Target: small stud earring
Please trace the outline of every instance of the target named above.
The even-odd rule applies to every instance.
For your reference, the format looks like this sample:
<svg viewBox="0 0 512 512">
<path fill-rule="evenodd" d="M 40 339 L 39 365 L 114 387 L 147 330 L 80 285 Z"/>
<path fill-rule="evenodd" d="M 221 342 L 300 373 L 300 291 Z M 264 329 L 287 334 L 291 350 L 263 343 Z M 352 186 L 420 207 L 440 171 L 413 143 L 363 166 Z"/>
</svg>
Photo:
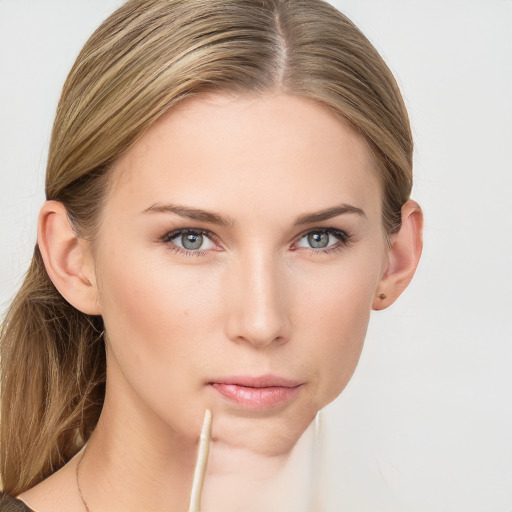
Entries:
<svg viewBox="0 0 512 512">
<path fill-rule="evenodd" d="M 384 300 L 386 297 L 387 296 L 383 293 L 382 292 L 379 296 L 379 299 Z"/>
</svg>

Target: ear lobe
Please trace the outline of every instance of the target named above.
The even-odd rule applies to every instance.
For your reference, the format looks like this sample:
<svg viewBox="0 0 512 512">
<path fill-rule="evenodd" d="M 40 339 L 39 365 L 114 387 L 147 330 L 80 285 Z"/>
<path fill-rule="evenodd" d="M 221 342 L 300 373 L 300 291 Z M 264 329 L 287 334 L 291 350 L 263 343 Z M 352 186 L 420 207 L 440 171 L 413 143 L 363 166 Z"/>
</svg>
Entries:
<svg viewBox="0 0 512 512">
<path fill-rule="evenodd" d="M 415 201 L 409 200 L 402 207 L 401 219 L 402 223 L 399 231 L 391 236 L 391 244 L 388 255 L 388 265 L 380 280 L 372 306 L 374 310 L 385 309 L 397 299 L 409 284 L 416 270 L 421 255 L 423 244 L 422 238 L 423 226 L 423 215 L 420 207 Z"/>
<path fill-rule="evenodd" d="M 63 204 L 56 201 L 46 201 L 40 211 L 38 226 L 38 244 L 48 275 L 57 289 L 66 300 L 77 309 L 87 314 L 94 315 L 100 315 L 93 263 L 88 242 L 77 236 Z"/>
</svg>

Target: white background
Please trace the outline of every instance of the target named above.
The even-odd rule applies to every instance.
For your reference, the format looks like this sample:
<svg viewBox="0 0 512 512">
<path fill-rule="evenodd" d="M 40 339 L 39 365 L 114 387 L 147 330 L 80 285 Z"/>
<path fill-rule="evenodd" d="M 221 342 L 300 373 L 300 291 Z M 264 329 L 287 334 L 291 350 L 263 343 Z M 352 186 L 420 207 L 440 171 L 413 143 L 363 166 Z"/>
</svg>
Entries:
<svg viewBox="0 0 512 512">
<path fill-rule="evenodd" d="M 325 493 L 329 511 L 370 512 L 510 512 L 512 508 L 512 210 L 512 1 L 500 0 L 337 0 L 334 4 L 353 19 L 379 49 L 397 77 L 409 109 L 416 141 L 414 198 L 422 204 L 426 218 L 424 256 L 414 282 L 397 304 L 388 310 L 374 314 L 360 365 L 350 384 L 337 402 L 325 411 L 323 457 Z M 13 295 L 29 262 L 34 244 L 36 214 L 43 200 L 44 170 L 51 125 L 61 85 L 80 47 L 100 21 L 120 2 L 111 0 L 0 0 L 0 312 Z"/>
</svg>

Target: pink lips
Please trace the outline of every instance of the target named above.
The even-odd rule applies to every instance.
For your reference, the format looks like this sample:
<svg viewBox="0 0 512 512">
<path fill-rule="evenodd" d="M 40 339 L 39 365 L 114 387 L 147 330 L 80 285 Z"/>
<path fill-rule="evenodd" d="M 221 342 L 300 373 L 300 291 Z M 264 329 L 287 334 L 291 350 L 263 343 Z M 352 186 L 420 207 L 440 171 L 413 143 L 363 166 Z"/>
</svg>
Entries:
<svg viewBox="0 0 512 512">
<path fill-rule="evenodd" d="M 276 407 L 283 405 L 290 401 L 299 393 L 302 383 L 270 375 L 266 375 L 258 377 L 237 376 L 220 379 L 210 383 L 211 386 L 225 398 L 243 407 L 253 409 L 260 409 Z"/>
</svg>

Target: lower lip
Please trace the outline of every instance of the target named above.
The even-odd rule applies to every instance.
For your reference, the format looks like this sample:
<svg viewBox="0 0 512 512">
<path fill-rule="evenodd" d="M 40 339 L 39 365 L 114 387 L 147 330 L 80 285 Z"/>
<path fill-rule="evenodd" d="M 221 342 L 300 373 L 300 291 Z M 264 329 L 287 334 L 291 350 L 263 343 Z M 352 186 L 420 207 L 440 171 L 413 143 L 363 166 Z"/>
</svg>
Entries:
<svg viewBox="0 0 512 512">
<path fill-rule="evenodd" d="M 212 383 L 212 387 L 224 397 L 230 401 L 249 409 L 263 409 L 281 406 L 287 403 L 297 396 L 301 386 L 289 387 L 280 386 L 264 387 L 247 387 L 234 384 Z"/>
</svg>

